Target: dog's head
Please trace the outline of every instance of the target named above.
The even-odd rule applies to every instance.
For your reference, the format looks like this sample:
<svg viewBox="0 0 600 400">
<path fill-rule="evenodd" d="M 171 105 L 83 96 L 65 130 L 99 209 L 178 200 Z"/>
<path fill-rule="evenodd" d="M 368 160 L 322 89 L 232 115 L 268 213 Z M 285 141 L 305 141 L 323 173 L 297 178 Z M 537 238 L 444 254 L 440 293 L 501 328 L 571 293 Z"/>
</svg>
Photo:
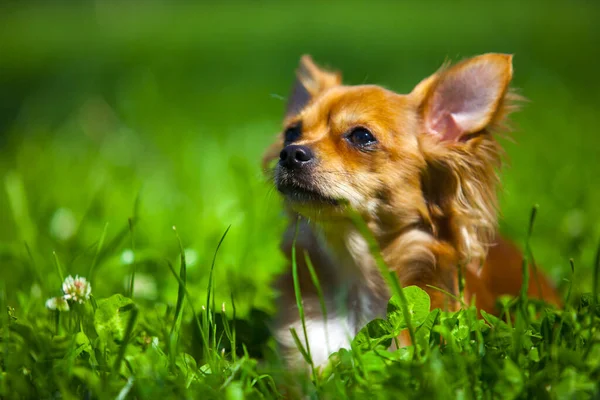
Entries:
<svg viewBox="0 0 600 400">
<path fill-rule="evenodd" d="M 481 252 L 496 223 L 496 170 L 500 163 L 500 147 L 490 133 L 500 125 L 511 108 L 508 86 L 512 76 L 512 56 L 500 54 L 486 54 L 443 68 L 417 85 L 411 93 L 403 95 L 372 85 L 342 86 L 340 74 L 322 70 L 307 56 L 302 57 L 295 85 L 288 102 L 283 131 L 265 156 L 265 163 L 278 160 L 274 170 L 275 184 L 290 207 L 296 212 L 317 221 L 344 217 L 345 205 L 350 205 L 368 221 L 373 221 L 381 232 L 397 231 L 416 225 L 445 240 L 452 240 L 461 251 L 475 257 Z"/>
</svg>

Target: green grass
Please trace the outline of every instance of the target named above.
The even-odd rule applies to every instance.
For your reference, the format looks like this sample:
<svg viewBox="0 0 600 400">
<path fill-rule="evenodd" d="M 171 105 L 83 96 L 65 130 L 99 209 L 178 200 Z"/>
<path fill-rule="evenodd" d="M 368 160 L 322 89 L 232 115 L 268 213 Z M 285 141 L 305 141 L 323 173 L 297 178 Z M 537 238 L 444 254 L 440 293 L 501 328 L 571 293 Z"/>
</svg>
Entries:
<svg viewBox="0 0 600 400">
<path fill-rule="evenodd" d="M 600 8 L 595 2 L 435 2 L 396 3 L 247 3 L 114 6 L 108 3 L 80 2 L 77 6 L 14 3 L 0 5 L 0 311 L 0 398 L 269 398 L 300 392 L 321 398 L 497 398 L 588 398 L 597 393 L 600 370 L 597 249 L 600 238 L 600 199 L 597 121 L 600 87 L 597 75 Z M 348 83 L 378 83 L 404 93 L 448 58 L 455 59 L 490 51 L 515 53 L 515 85 L 530 101 L 515 118 L 514 141 L 504 141 L 510 165 L 503 172 L 501 231 L 532 251 L 538 264 L 557 282 L 568 301 L 565 310 L 553 310 L 521 296 L 504 302 L 507 309 L 501 320 L 489 315 L 482 321 L 469 306 L 454 315 L 428 310 L 428 298 L 416 288 L 407 288 L 390 302 L 388 318 L 374 321 L 311 382 L 311 374 L 297 376 L 282 368 L 265 324 L 277 301 L 269 285 L 286 264 L 278 246 L 285 222 L 277 195 L 260 169 L 260 155 L 279 128 L 284 102 L 299 55 L 310 52 L 317 61 L 342 70 Z M 78 274 L 90 279 L 93 299 L 60 313 L 45 308 L 46 299 L 61 295 L 63 277 Z M 388 353 L 383 347 L 411 321 L 417 346 Z M 528 215 L 534 203 L 539 205 L 534 230 L 528 238 Z"/>
</svg>

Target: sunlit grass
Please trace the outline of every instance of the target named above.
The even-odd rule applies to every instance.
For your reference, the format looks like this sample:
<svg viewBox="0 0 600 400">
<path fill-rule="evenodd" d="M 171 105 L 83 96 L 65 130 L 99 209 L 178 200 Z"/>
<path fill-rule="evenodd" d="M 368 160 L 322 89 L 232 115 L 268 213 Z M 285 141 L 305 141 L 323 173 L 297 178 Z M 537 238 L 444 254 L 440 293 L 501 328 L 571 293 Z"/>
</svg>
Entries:
<svg viewBox="0 0 600 400">
<path fill-rule="evenodd" d="M 276 398 L 298 391 L 323 398 L 499 398 L 586 398 L 596 391 L 600 373 L 597 241 L 600 234 L 600 199 L 597 121 L 600 87 L 596 76 L 599 11 L 595 2 L 505 2 L 502 8 L 491 3 L 443 2 L 350 5 L 345 9 L 337 4 L 227 5 L 166 7 L 159 4 L 125 9 L 93 1 L 77 7 L 10 5 L 0 11 L 0 221 L 0 397 L 43 398 Z M 279 362 L 265 322 L 277 304 L 271 281 L 286 265 L 278 245 L 286 222 L 276 192 L 260 167 L 261 154 L 278 130 L 285 99 L 299 55 L 310 52 L 318 62 L 342 70 L 348 83 L 380 83 L 404 93 L 448 58 L 456 59 L 488 51 L 515 52 L 515 84 L 530 101 L 515 117 L 514 141 L 504 141 L 510 165 L 503 172 L 501 231 L 518 242 L 541 269 L 551 274 L 568 299 L 565 310 L 555 310 L 523 296 L 504 300 L 502 319 L 484 313 L 482 320 L 470 306 L 455 314 L 427 310 L 428 299 L 414 287 L 398 291 L 386 319 L 375 320 L 354 339 L 352 348 L 338 352 L 319 373 L 295 376 Z M 88 277 L 93 289 L 91 300 L 62 313 L 45 308 L 46 299 L 62 295 L 62 283 L 68 275 Z M 408 323 L 417 347 L 388 352 L 385 348 Z M 530 205 L 539 203 L 534 232 L 527 228 Z M 296 332 L 300 343 L 304 343 L 304 332 Z"/>
<path fill-rule="evenodd" d="M 478 318 L 476 308 L 467 306 L 454 314 L 429 309 L 429 298 L 424 291 L 415 287 L 404 288 L 402 301 L 392 297 L 386 318 L 373 321 L 360 331 L 350 347 L 332 355 L 328 365 L 312 374 L 312 382 L 302 383 L 308 377 L 300 372 L 293 381 L 282 379 L 281 364 L 273 360 L 261 365 L 236 338 L 235 318 L 230 321 L 225 314 L 225 304 L 218 312 L 212 293 L 198 312 L 194 309 L 193 295 L 186 288 L 185 273 L 186 261 L 182 250 L 179 275 L 169 263 L 173 279 L 180 285 L 175 308 L 138 304 L 119 294 L 104 298 L 92 298 L 71 302 L 70 311 L 45 310 L 39 293 L 21 301 L 22 315 L 9 305 L 2 317 L 2 370 L 0 392 L 3 396 L 18 394 L 30 398 L 43 398 L 58 391 L 63 397 L 122 398 L 153 398 L 157 396 L 185 398 L 281 398 L 284 394 L 307 390 L 314 396 L 345 398 L 377 397 L 385 398 L 434 396 L 472 398 L 542 398 L 587 397 L 596 392 L 600 371 L 600 310 L 597 293 L 584 294 L 575 301 L 567 301 L 565 310 L 558 310 L 520 296 L 505 302 L 504 320 L 482 312 L 483 319 Z M 409 320 L 414 324 L 414 346 L 387 351 L 394 337 L 409 326 Z M 307 363 L 311 363 L 310 350 L 303 345 L 304 331 L 295 336 Z M 181 324 L 182 305 L 187 303 L 192 321 Z M 202 349 L 196 356 L 190 339 L 198 336 Z M 2 306 L 7 307 L 5 287 L 0 294 Z M 302 311 L 301 293 L 297 287 L 298 307 Z M 596 259 L 595 276 L 600 269 L 599 255 Z M 297 364 L 287 374 L 304 369 Z M 216 252 L 226 238 L 225 233 L 216 246 Z M 208 293 L 219 291 L 211 282 Z M 234 293 L 231 304 L 235 315 Z"/>
</svg>

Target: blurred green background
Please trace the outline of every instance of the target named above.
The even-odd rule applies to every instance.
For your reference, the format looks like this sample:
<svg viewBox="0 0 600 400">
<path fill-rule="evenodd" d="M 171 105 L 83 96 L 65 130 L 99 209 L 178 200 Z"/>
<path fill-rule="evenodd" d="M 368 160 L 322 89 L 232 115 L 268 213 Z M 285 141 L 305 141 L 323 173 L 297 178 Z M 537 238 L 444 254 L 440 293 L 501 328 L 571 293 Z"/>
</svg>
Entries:
<svg viewBox="0 0 600 400">
<path fill-rule="evenodd" d="M 277 244 L 285 222 L 277 195 L 260 170 L 260 156 L 280 127 L 284 104 L 299 56 L 307 52 L 323 65 L 342 70 L 347 84 L 374 83 L 405 93 L 448 59 L 455 60 L 485 52 L 515 53 L 514 85 L 530 100 L 516 117 L 513 140 L 504 142 L 511 165 L 503 171 L 501 230 L 522 244 L 532 204 L 540 204 L 532 244 L 537 259 L 556 281 L 569 276 L 569 258 L 574 257 L 580 290 L 589 289 L 592 263 L 600 232 L 600 209 L 598 111 L 600 104 L 599 62 L 600 10 L 599 1 L 531 2 L 432 1 L 390 2 L 290 2 L 260 1 L 219 3 L 82 1 L 78 2 L 5 2 L 0 5 L 0 190 L 0 279 L 13 299 L 29 296 L 48 297 L 61 291 L 53 251 L 67 273 L 88 275 L 94 263 L 93 290 L 97 297 L 124 291 L 133 261 L 138 267 L 136 298 L 174 304 L 178 283 L 171 277 L 166 261 L 177 263 L 178 241 L 171 227 L 176 226 L 188 259 L 188 281 L 198 304 L 203 304 L 211 261 L 220 236 L 232 225 L 216 263 L 217 303 L 228 300 L 233 291 L 242 317 L 253 309 L 272 310 L 274 296 L 267 283 L 285 266 Z M 136 216 L 132 242 L 127 220 Z"/>
</svg>

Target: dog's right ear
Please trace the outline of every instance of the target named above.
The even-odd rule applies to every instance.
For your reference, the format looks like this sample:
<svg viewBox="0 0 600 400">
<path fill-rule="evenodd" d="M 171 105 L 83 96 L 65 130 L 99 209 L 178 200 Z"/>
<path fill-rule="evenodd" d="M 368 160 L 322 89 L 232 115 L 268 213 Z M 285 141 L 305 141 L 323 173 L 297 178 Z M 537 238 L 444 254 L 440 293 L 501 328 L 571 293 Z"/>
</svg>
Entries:
<svg viewBox="0 0 600 400">
<path fill-rule="evenodd" d="M 311 99 L 330 88 L 341 84 L 341 74 L 337 72 L 329 72 L 317 66 L 309 55 L 303 55 L 300 60 L 299 66 L 296 72 L 296 80 L 287 103 L 285 117 L 286 119 L 298 114 L 309 103 Z"/>
</svg>

